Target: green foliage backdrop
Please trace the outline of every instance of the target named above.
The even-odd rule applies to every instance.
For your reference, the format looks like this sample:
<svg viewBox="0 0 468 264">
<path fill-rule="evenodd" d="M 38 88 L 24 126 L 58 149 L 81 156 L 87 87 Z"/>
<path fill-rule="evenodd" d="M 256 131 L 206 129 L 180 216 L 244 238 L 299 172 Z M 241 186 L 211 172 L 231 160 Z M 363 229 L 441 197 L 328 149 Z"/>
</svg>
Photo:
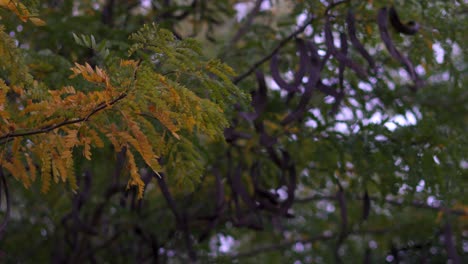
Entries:
<svg viewBox="0 0 468 264">
<path fill-rule="evenodd" d="M 467 45 L 468 7 L 465 1 L 414 1 L 224 0 L 163 1 L 81 0 L 26 1 L 0 0 L 0 217 L 0 261 L 7 263 L 294 263 L 463 263 L 468 261 L 468 197 L 465 193 L 468 175 L 468 102 Z"/>
</svg>

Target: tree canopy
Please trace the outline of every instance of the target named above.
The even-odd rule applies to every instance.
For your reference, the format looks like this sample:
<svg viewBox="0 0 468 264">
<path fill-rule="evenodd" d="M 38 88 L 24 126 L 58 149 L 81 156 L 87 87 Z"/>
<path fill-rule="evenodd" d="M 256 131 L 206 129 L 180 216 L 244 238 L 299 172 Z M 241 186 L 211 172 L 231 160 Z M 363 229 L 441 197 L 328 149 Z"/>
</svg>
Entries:
<svg viewBox="0 0 468 264">
<path fill-rule="evenodd" d="M 7 263 L 348 263 L 360 262 L 369 263 L 463 263 L 468 261 L 468 197 L 465 193 L 468 173 L 468 99 L 467 48 L 468 4 L 460 0 L 435 1 L 269 0 L 168 0 L 162 1 L 80 0 L 0 0 L 0 261 Z"/>
</svg>

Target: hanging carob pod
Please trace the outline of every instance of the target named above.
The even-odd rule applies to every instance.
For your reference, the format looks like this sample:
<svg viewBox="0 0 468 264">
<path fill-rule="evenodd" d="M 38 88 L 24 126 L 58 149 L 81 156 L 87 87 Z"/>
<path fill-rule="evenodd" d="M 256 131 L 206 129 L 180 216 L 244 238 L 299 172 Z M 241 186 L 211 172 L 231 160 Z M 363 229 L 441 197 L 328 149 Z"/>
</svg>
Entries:
<svg viewBox="0 0 468 264">
<path fill-rule="evenodd" d="M 309 73 L 308 80 L 306 84 L 304 84 L 305 90 L 300 100 L 298 107 L 293 111 L 286 116 L 281 122 L 283 126 L 288 124 L 303 117 L 303 116 L 307 110 L 307 106 L 312 96 L 313 88 L 316 87 L 320 79 L 321 63 L 316 46 L 311 42 L 307 42 L 307 46 L 310 54 L 309 61 Z"/>
<path fill-rule="evenodd" d="M 282 89 L 292 93 L 300 91 L 299 87 L 302 82 L 302 78 L 303 78 L 307 70 L 307 49 L 303 39 L 296 39 L 296 43 L 299 54 L 299 67 L 298 71 L 294 73 L 294 80 L 290 83 L 286 82 L 280 75 L 278 64 L 278 53 L 276 53 L 272 56 L 270 66 L 271 74 L 273 79 L 278 85 Z"/>
<path fill-rule="evenodd" d="M 446 219 L 446 222 L 443 228 L 443 234 L 445 246 L 447 253 L 448 256 L 451 261 L 451 263 L 457 264 L 461 264 L 462 262 L 459 255 L 458 255 L 456 247 L 454 242 L 452 228 L 450 223 L 448 219 Z"/>
<path fill-rule="evenodd" d="M 338 182 L 338 190 L 336 194 L 336 199 L 337 199 L 340 210 L 341 225 L 340 229 L 340 233 L 339 233 L 335 248 L 335 257 L 336 263 L 342 263 L 341 257 L 339 253 L 341 247 L 344 242 L 349 234 L 348 227 L 348 212 L 346 200 L 344 192 L 342 185 Z"/>
<path fill-rule="evenodd" d="M 0 167 L 0 205 L 2 205 L 2 201 L 1 199 L 2 195 L 2 191 L 4 193 L 6 202 L 6 210 L 5 215 L 0 225 L 0 239 L 2 239 L 10 217 L 11 208 L 10 207 L 10 198 L 9 191 L 7 183 L 2 167 Z"/>
<path fill-rule="evenodd" d="M 238 210 L 237 219 L 239 225 L 244 226 L 251 228 L 260 230 L 263 229 L 263 225 L 261 216 L 256 211 L 257 206 L 254 200 L 250 195 L 246 188 L 242 182 L 241 176 L 242 172 L 242 168 L 241 165 L 238 165 L 233 174 L 232 172 L 231 185 L 232 191 L 236 193 L 241 199 L 247 207 L 247 212 L 243 213 L 240 213 L 240 210 Z"/>
<path fill-rule="evenodd" d="M 325 43 L 327 47 L 327 48 L 333 57 L 335 58 L 341 63 L 352 70 L 357 74 L 359 78 L 363 79 L 367 79 L 368 76 L 365 70 L 357 63 L 348 57 L 339 50 L 337 50 L 334 44 L 334 40 L 332 32 L 331 27 L 330 17 L 326 15 L 324 28 L 325 38 Z"/>
<path fill-rule="evenodd" d="M 278 195 L 269 191 L 261 186 L 260 187 L 259 178 L 261 174 L 260 167 L 260 162 L 256 161 L 250 168 L 249 174 L 253 184 L 255 196 L 255 200 L 259 205 L 259 209 L 265 210 L 276 214 L 279 210 L 279 199 Z"/>
<path fill-rule="evenodd" d="M 205 219 L 209 221 L 208 222 L 203 230 L 200 235 L 198 239 L 199 242 L 203 241 L 208 238 L 210 234 L 216 226 L 220 220 L 225 210 L 226 205 L 225 196 L 224 184 L 222 178 L 221 173 L 218 167 L 213 167 L 212 173 L 215 178 L 215 206 L 213 214 Z"/>
<path fill-rule="evenodd" d="M 254 108 L 254 112 L 239 112 L 239 116 L 248 121 L 253 121 L 257 119 L 263 112 L 266 106 L 267 102 L 267 88 L 264 75 L 261 71 L 256 71 L 256 77 L 258 85 L 258 89 L 253 91 L 251 94 L 252 100 L 250 105 Z"/>
<path fill-rule="evenodd" d="M 252 96 L 252 105 L 254 108 L 257 115 L 259 115 L 264 112 L 267 102 L 267 88 L 264 75 L 261 71 L 256 71 L 256 77 L 258 85 L 258 90 L 255 91 Z"/>
<path fill-rule="evenodd" d="M 297 186 L 297 177 L 296 168 L 294 162 L 291 158 L 290 154 L 285 150 L 281 150 L 283 159 L 282 158 L 283 167 L 282 169 L 283 173 L 287 173 L 288 177 L 286 179 L 287 195 L 288 195 L 285 201 L 281 203 L 281 211 L 282 215 L 289 217 L 294 217 L 289 211 L 293 204 L 295 199 L 295 193 Z"/>
<path fill-rule="evenodd" d="M 340 33 L 340 44 L 341 48 L 340 52 L 345 56 L 347 56 L 348 52 L 348 46 L 346 34 L 342 33 Z M 343 90 L 344 88 L 344 74 L 345 68 L 346 68 L 344 63 L 340 61 L 339 66 L 339 84 L 340 90 Z"/>
<path fill-rule="evenodd" d="M 364 193 L 362 207 L 363 205 L 362 212 L 362 221 L 366 221 L 370 215 L 371 205 L 370 197 L 369 197 L 367 189 L 366 189 Z"/>
<path fill-rule="evenodd" d="M 352 45 L 367 62 L 371 70 L 376 68 L 374 59 L 372 57 L 365 48 L 364 45 L 358 40 L 356 32 L 355 17 L 352 11 L 350 9 L 349 11 L 346 20 L 348 34 L 350 41 Z"/>
<path fill-rule="evenodd" d="M 336 113 L 341 102 L 344 96 L 344 73 L 346 68 L 345 64 L 341 61 L 340 60 L 338 71 L 339 69 L 338 75 L 339 83 L 338 81 L 340 91 L 335 95 L 334 94 L 335 101 L 330 112 L 330 114 L 336 114 Z M 340 47 L 341 45 L 340 52 L 345 56 L 347 56 L 348 52 L 348 47 L 347 38 L 345 33 L 340 33 Z"/>
<path fill-rule="evenodd" d="M 389 17 L 391 25 L 392 25 L 397 32 L 408 35 L 413 35 L 417 33 L 420 27 L 418 23 L 413 21 L 410 21 L 405 24 L 402 23 L 394 7 L 392 5 L 389 10 Z"/>
<path fill-rule="evenodd" d="M 192 239 L 190 233 L 188 222 L 188 216 L 185 209 L 177 207 L 176 201 L 170 191 L 165 179 L 165 175 L 163 174 L 159 175 L 155 173 L 151 175 L 156 179 L 156 180 L 160 190 L 164 198 L 176 221 L 176 225 L 177 229 L 182 232 L 185 244 L 191 263 L 196 262 L 197 258 L 197 253 L 194 248 Z"/>
<path fill-rule="evenodd" d="M 267 151 L 268 154 L 270 159 L 279 167 L 281 167 L 281 160 L 273 147 L 278 141 L 276 137 L 268 135 L 265 130 L 263 121 L 257 120 L 256 120 L 255 124 L 254 124 L 256 132 L 260 135 L 260 145 L 264 146 Z"/>
<path fill-rule="evenodd" d="M 415 91 L 425 83 L 420 79 L 415 70 L 415 68 L 409 58 L 401 54 L 396 48 L 392 40 L 388 31 L 388 12 L 387 8 L 381 8 L 378 13 L 377 20 L 381 38 L 385 45 L 391 56 L 402 64 L 403 64 L 407 72 L 415 85 L 410 88 Z"/>
</svg>

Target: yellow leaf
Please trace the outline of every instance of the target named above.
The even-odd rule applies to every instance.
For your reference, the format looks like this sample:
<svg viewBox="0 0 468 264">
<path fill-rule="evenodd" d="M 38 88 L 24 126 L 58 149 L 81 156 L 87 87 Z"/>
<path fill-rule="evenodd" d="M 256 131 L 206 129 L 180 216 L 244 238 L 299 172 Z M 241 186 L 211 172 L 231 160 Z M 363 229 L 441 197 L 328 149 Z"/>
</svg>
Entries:
<svg viewBox="0 0 468 264">
<path fill-rule="evenodd" d="M 34 25 L 38 26 L 42 26 L 46 25 L 46 22 L 36 17 L 31 17 L 30 20 Z"/>
<path fill-rule="evenodd" d="M 86 159 L 91 160 L 91 148 L 90 141 L 92 141 L 88 138 L 84 138 L 81 140 L 83 143 L 83 155 Z"/>
<path fill-rule="evenodd" d="M 131 178 L 127 185 L 127 189 L 131 186 L 136 186 L 138 189 L 138 199 L 140 199 L 143 197 L 144 187 L 144 183 L 141 178 L 138 172 L 138 169 L 136 165 L 134 157 L 131 151 L 130 151 L 128 147 L 126 150 L 126 154 L 128 162 L 128 165 L 130 173 Z"/>
<path fill-rule="evenodd" d="M 19 1 L 11 0 L 0 0 L 0 6 L 4 7 L 15 13 L 23 22 L 26 22 L 30 14 L 26 7 L 23 4 L 18 2 Z"/>
<path fill-rule="evenodd" d="M 36 167 L 31 158 L 29 155 L 30 154 L 25 153 L 25 158 L 28 165 L 30 177 L 33 182 L 35 181 L 36 177 Z"/>
</svg>

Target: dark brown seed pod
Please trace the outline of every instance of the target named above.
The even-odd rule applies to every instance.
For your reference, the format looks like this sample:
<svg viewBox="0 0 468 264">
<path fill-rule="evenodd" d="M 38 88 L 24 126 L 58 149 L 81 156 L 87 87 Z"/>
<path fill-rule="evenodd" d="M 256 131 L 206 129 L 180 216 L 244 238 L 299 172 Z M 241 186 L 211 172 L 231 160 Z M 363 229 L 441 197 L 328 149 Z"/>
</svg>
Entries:
<svg viewBox="0 0 468 264">
<path fill-rule="evenodd" d="M 413 35 L 417 33 L 420 27 L 418 23 L 413 21 L 410 21 L 404 25 L 401 21 L 394 7 L 392 5 L 389 10 L 389 16 L 390 22 L 393 27 L 397 32 L 408 35 Z"/>
<path fill-rule="evenodd" d="M 351 43 L 356 50 L 361 54 L 361 56 L 365 58 L 369 65 L 370 69 L 375 69 L 375 62 L 371 56 L 364 47 L 364 46 L 359 40 L 356 35 L 355 17 L 351 10 L 348 13 L 346 21 L 347 25 L 348 33 Z"/>
</svg>

